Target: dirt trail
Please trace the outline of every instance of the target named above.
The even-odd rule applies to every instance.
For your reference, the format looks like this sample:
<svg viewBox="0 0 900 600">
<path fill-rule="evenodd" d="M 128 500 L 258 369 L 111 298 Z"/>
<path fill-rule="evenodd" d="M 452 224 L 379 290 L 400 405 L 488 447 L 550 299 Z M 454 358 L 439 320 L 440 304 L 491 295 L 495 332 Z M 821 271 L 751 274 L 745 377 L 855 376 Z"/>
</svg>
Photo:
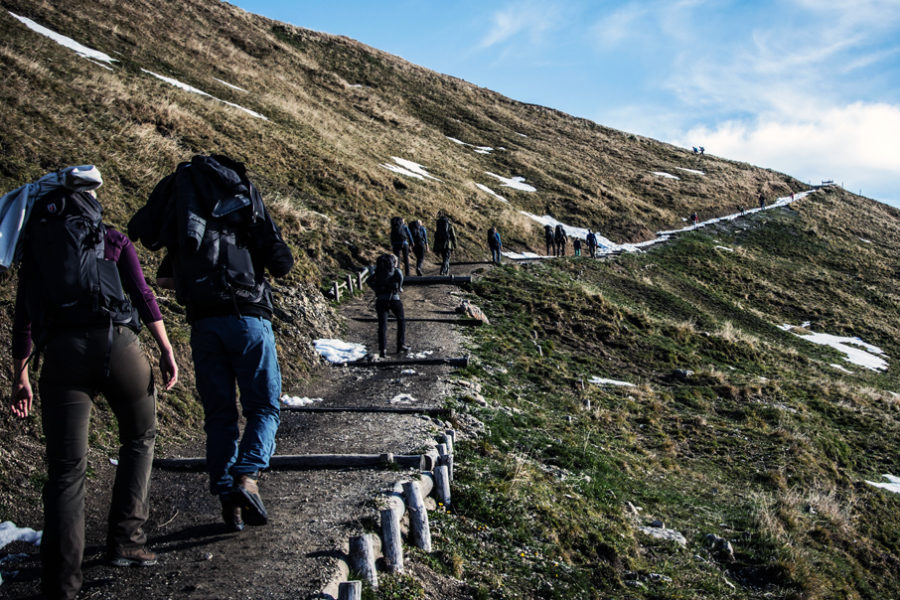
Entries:
<svg viewBox="0 0 900 600">
<path fill-rule="evenodd" d="M 152 513 L 147 528 L 153 549 L 160 554 L 159 565 L 144 569 L 114 569 L 103 564 L 106 507 L 115 467 L 92 457 L 88 483 L 85 582 L 80 598 L 130 599 L 290 599 L 316 597 L 337 571 L 338 559 L 349 538 L 371 529 L 378 523 L 374 498 L 404 477 L 404 470 L 267 471 L 260 480 L 260 491 L 271 517 L 268 526 L 247 528 L 240 534 L 224 532 L 217 499 L 208 493 L 206 474 L 154 470 L 151 493 Z M 418 415 L 359 413 L 306 414 L 283 411 L 275 454 L 328 453 L 416 453 L 448 427 L 444 423 Z M 391 399 L 401 393 L 413 396 L 415 406 L 439 406 L 448 392 L 450 366 L 421 366 L 385 368 L 334 367 L 322 364 L 304 385 L 284 381 L 285 394 L 323 399 L 321 406 L 391 406 Z M 461 337 L 456 325 L 414 321 L 407 326 L 407 339 L 414 353 L 431 351 L 430 357 L 459 356 Z M 407 287 L 403 295 L 407 317 L 452 317 L 460 292 L 452 286 Z M 343 304 L 339 312 L 347 319 L 342 339 L 365 344 L 370 349 L 377 349 L 376 324 L 357 321 L 353 317 L 374 317 L 374 295 L 369 292 Z M 4 551 L 31 553 L 14 567 L 20 572 L 0 585 L 0 598 L 38 598 L 40 561 L 34 548 L 8 546 Z M 199 431 L 193 443 L 178 450 L 177 456 L 203 456 L 203 434 Z M 393 349 L 394 324 L 389 327 L 389 351 Z M 468 274 L 472 267 L 454 268 L 455 274 Z"/>
</svg>

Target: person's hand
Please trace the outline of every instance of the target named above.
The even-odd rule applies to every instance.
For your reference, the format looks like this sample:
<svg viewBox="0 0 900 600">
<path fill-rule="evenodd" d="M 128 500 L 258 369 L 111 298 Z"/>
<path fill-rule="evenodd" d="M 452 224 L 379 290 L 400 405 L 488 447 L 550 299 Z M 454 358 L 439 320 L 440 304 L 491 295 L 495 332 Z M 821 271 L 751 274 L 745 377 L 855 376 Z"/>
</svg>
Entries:
<svg viewBox="0 0 900 600">
<path fill-rule="evenodd" d="M 167 350 L 161 351 L 160 362 L 160 370 L 164 383 L 164 389 L 167 391 L 171 389 L 177 382 L 178 370 L 173 351 L 170 346 Z"/>
<path fill-rule="evenodd" d="M 29 415 L 32 408 L 33 400 L 33 393 L 29 379 L 26 372 L 18 377 L 12 386 L 11 409 L 14 414 L 21 418 L 25 418 Z"/>
</svg>

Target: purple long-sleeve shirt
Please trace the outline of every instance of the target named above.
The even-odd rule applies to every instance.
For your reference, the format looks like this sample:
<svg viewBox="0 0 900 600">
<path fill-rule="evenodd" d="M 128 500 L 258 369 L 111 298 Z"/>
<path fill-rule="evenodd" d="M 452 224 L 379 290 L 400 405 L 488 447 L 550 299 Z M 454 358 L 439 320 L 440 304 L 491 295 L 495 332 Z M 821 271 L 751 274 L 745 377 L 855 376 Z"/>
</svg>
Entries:
<svg viewBox="0 0 900 600">
<path fill-rule="evenodd" d="M 110 227 L 106 227 L 104 258 L 116 263 L 124 291 L 129 297 L 143 322 L 150 323 L 161 320 L 162 316 L 154 294 L 147 283 L 133 245 L 125 235 Z M 15 360 L 28 357 L 32 348 L 32 329 L 25 306 L 23 289 L 20 281 L 17 294 L 12 335 L 12 355 Z"/>
</svg>

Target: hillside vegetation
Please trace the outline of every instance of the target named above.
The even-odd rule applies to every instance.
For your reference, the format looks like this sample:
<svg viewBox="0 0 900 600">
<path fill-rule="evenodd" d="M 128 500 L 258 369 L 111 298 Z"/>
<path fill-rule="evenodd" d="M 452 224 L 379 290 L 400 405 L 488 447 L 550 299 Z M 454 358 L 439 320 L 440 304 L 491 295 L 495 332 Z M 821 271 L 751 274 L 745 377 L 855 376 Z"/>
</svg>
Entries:
<svg viewBox="0 0 900 600">
<path fill-rule="evenodd" d="M 478 597 L 563 598 L 660 597 L 886 598 L 900 594 L 898 497 L 863 483 L 897 471 L 897 447 L 900 226 L 898 210 L 828 187 L 788 207 L 685 235 L 645 252 L 596 261 L 571 259 L 487 270 L 471 291 L 494 325 L 471 334 L 476 364 L 461 376 L 469 383 L 453 398 L 462 431 L 484 431 L 459 447 L 454 513 L 434 514 L 438 553 L 416 559 L 436 577 L 463 577 Z M 508 249 L 543 252 L 542 229 L 522 211 L 593 229 L 616 242 L 643 242 L 697 210 L 702 219 L 753 206 L 760 192 L 772 199 L 808 188 L 788 175 L 672 146 L 508 98 L 350 40 L 275 22 L 211 0 L 74 0 L 67 2 L 0 0 L 0 97 L 0 190 L 10 190 L 64 165 L 94 163 L 105 176 L 100 195 L 110 223 L 122 228 L 161 178 L 195 153 L 222 152 L 245 161 L 299 261 L 288 280 L 278 283 L 276 327 L 285 380 L 298 388 L 314 360 L 310 339 L 338 332 L 340 323 L 321 290 L 332 276 L 372 263 L 388 242 L 388 218 L 395 213 L 431 225 L 440 210 L 453 216 L 462 239 L 461 258 L 483 258 L 486 228 L 496 223 Z M 0 496 L 0 521 L 36 511 L 43 469 L 39 418 L 15 423 L 5 409 L 0 417 L 0 487 L 22 492 Z M 190 367 L 161 405 L 160 450 L 199 430 Z M 887 370 L 872 372 L 796 335 L 811 331 L 859 338 L 884 350 Z M 190 366 L 187 330 L 175 301 L 162 293 L 161 302 L 181 364 Z M 110 63 L 85 58 L 27 27 L 14 14 L 113 57 Z M 110 412 L 100 404 L 91 445 L 99 451 L 116 445 Z M 2 275 L 0 321 L 8 335 L 15 285 L 15 272 Z M 685 536 L 685 546 L 640 533 L 654 519 Z M 399 577 L 381 596 L 414 597 L 423 593 L 417 582 Z M 705 541 L 708 533 L 732 543 L 733 557 Z M 149 276 L 162 257 L 139 250 Z M 590 384 L 592 376 L 626 381 L 634 387 Z M 518 176 L 535 192 L 503 186 Z M 2 384 L 9 388 L 9 357 L 3 354 Z"/>
</svg>

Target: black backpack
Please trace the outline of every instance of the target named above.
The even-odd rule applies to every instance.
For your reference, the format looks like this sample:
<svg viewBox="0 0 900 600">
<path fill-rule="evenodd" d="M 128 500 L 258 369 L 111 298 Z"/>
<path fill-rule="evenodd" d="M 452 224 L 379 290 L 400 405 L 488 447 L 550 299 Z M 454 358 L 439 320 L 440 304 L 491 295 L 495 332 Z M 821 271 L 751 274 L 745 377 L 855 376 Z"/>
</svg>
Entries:
<svg viewBox="0 0 900 600">
<path fill-rule="evenodd" d="M 392 281 L 392 277 L 396 269 L 397 259 L 395 255 L 391 254 L 382 254 L 377 258 L 374 272 L 369 282 L 370 287 L 379 295 L 391 294 L 396 291 L 398 286 Z"/>
<path fill-rule="evenodd" d="M 176 299 L 180 303 L 193 308 L 220 310 L 224 306 L 234 307 L 235 314 L 240 314 L 240 305 L 261 304 L 271 308 L 271 296 L 268 286 L 262 278 L 258 279 L 250 248 L 253 243 L 253 226 L 262 223 L 264 209 L 258 192 L 246 177 L 241 165 L 222 155 L 204 156 L 197 155 L 190 163 L 179 167 L 176 186 L 180 192 L 191 196 L 189 207 L 198 212 L 187 215 L 186 237 L 178 240 L 178 250 L 173 253 L 173 268 L 176 285 Z"/>
<path fill-rule="evenodd" d="M 38 348 L 54 330 L 73 327 L 125 325 L 137 331 L 140 327 L 139 316 L 124 293 L 116 264 L 104 257 L 106 229 L 101 220 L 102 207 L 90 192 L 60 189 L 47 194 L 36 201 L 23 237 L 21 275 L 23 279 L 26 307 L 31 320 L 41 332 L 43 339 L 37 341 Z"/>
</svg>

